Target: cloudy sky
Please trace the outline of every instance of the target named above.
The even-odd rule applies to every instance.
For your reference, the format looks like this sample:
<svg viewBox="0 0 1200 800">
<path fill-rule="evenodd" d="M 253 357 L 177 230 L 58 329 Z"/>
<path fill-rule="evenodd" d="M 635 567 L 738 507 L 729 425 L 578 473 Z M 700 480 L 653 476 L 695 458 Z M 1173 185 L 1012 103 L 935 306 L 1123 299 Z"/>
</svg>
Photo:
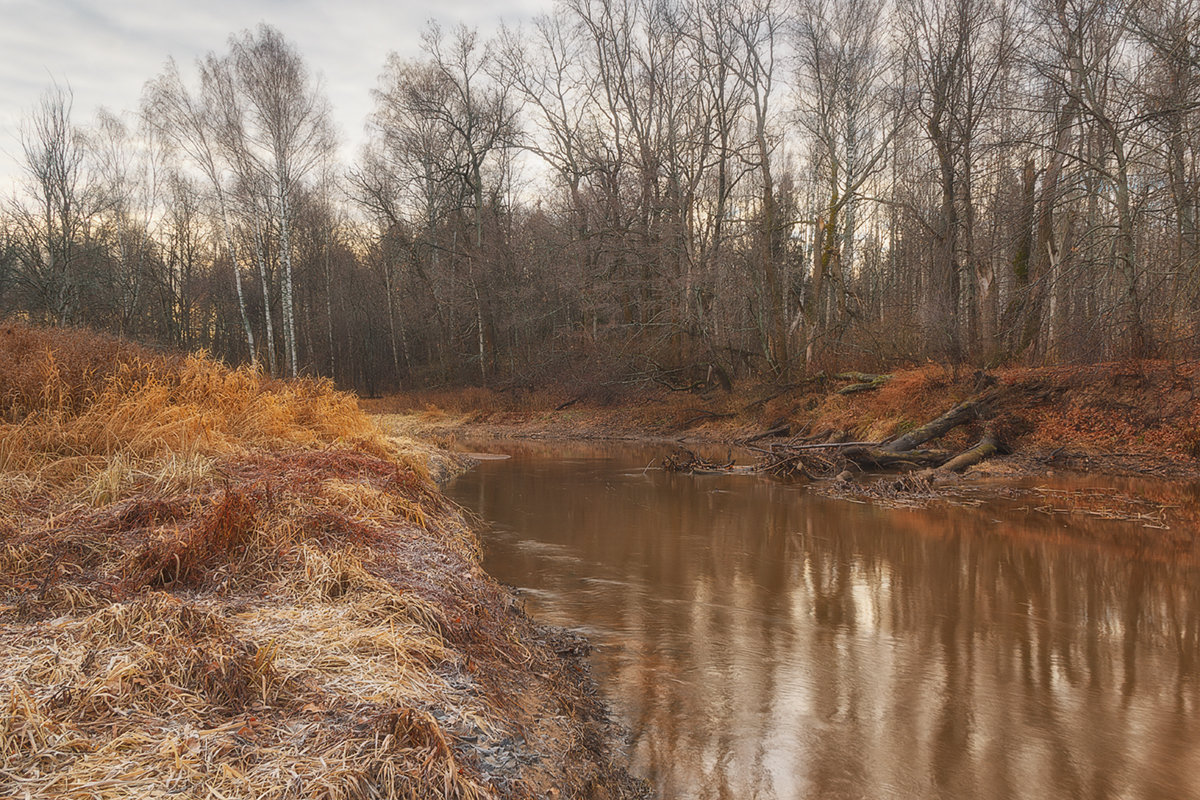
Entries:
<svg viewBox="0 0 1200 800">
<path fill-rule="evenodd" d="M 143 84 L 156 75 L 169 55 L 186 67 L 206 52 L 223 50 L 229 34 L 265 22 L 280 29 L 299 48 L 313 72 L 318 74 L 332 103 L 347 157 L 358 150 L 364 121 L 371 108 L 370 96 L 388 52 L 417 55 L 420 30 L 431 17 L 447 26 L 462 22 L 486 32 L 495 29 L 501 21 L 515 25 L 550 7 L 552 0 L 445 0 L 418 2 L 401 0 L 213 0 L 0 0 L 0 195 L 9 196 L 17 170 L 20 122 L 52 80 L 69 86 L 74 96 L 74 121 L 87 124 L 99 106 L 122 112 L 136 109 Z"/>
</svg>

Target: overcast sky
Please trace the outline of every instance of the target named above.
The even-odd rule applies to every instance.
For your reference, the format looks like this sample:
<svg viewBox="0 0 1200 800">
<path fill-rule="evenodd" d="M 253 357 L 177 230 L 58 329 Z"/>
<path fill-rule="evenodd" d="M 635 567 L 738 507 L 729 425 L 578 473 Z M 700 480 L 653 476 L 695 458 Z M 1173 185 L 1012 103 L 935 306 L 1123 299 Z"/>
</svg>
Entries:
<svg viewBox="0 0 1200 800">
<path fill-rule="evenodd" d="M 550 7 L 552 0 L 440 0 L 436 3 L 374 0 L 47 0 L 0 0 L 0 195 L 9 196 L 17 168 L 20 122 L 52 80 L 69 86 L 74 96 L 74 122 L 88 125 L 101 105 L 117 112 L 136 110 L 144 83 L 158 74 L 169 55 L 188 71 L 195 58 L 210 51 L 223 51 L 229 34 L 265 22 L 278 28 L 302 53 L 311 71 L 319 75 L 334 109 L 345 157 L 355 153 L 362 139 L 362 125 L 371 108 L 370 91 L 375 87 L 387 53 L 417 56 L 420 31 L 431 17 L 448 26 L 461 22 L 489 33 L 502 21 L 515 25 Z"/>
</svg>

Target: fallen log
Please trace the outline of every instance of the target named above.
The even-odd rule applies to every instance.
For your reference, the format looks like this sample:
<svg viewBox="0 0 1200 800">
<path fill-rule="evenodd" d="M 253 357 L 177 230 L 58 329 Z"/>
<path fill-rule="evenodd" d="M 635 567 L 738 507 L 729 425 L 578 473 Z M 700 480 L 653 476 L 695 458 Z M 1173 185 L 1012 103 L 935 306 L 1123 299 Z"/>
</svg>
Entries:
<svg viewBox="0 0 1200 800">
<path fill-rule="evenodd" d="M 861 467 L 887 470 L 899 467 L 923 468 L 936 468 L 950 460 L 954 454 L 947 451 L 927 449 L 923 450 L 914 449 L 898 452 L 882 447 L 850 446 L 840 451 L 839 456 Z"/>
<path fill-rule="evenodd" d="M 716 474 L 725 475 L 753 475 L 758 474 L 760 470 L 755 465 L 731 465 L 727 466 L 717 466 L 709 468 L 703 467 L 695 467 L 689 470 L 690 473 L 700 475 Z"/>
<path fill-rule="evenodd" d="M 555 407 L 554 411 L 563 411 L 579 402 L 583 399 L 584 395 L 577 395 Z"/>
<path fill-rule="evenodd" d="M 751 412 L 772 400 L 793 391 L 807 388 L 810 384 L 820 384 L 830 380 L 827 373 L 821 372 L 798 381 L 776 386 L 770 393 L 749 403 L 742 408 L 743 413 Z"/>
<path fill-rule="evenodd" d="M 790 425 L 783 425 L 777 427 L 771 428 L 744 440 L 743 444 L 751 444 L 769 438 L 788 436 L 790 432 Z"/>
<path fill-rule="evenodd" d="M 939 417 L 904 434 L 883 445 L 881 449 L 894 453 L 907 452 L 933 439 L 938 438 L 957 426 L 965 423 L 983 414 L 986 408 L 982 401 L 972 398 L 960 403 Z"/>
<path fill-rule="evenodd" d="M 742 443 L 747 445 L 756 442 L 769 438 L 787 436 L 791 434 L 792 430 L 790 422 L 785 418 L 779 418 L 770 424 L 766 430 L 747 439 Z"/>
<path fill-rule="evenodd" d="M 679 425 L 683 428 L 688 428 L 702 420 L 713 419 L 722 419 L 734 417 L 734 413 L 723 413 L 699 409 L 690 409 L 684 412 L 692 415 L 682 421 Z"/>
<path fill-rule="evenodd" d="M 871 374 L 853 371 L 839 372 L 833 376 L 835 380 L 852 381 L 862 383 L 868 383 L 883 378 L 890 378 L 892 375 L 887 375 Z"/>
<path fill-rule="evenodd" d="M 792 477 L 796 475 L 802 475 L 810 480 L 815 480 L 821 477 L 825 477 L 838 469 L 841 461 L 813 452 L 800 452 L 794 451 L 783 454 L 770 453 L 767 461 L 759 464 L 755 469 L 781 477 Z"/>
<path fill-rule="evenodd" d="M 830 449 L 862 447 L 878 448 L 882 443 L 875 441 L 860 441 L 856 442 L 828 442 L 808 444 L 791 444 L 779 445 L 777 449 L 785 452 Z"/>
<path fill-rule="evenodd" d="M 869 375 L 861 373 L 842 373 L 835 377 L 841 378 L 844 376 L 852 376 L 858 379 L 858 382 L 851 384 L 840 389 L 835 393 L 841 395 L 846 395 L 878 389 L 887 383 L 893 376 L 889 374 L 881 375 Z"/>
<path fill-rule="evenodd" d="M 684 448 L 680 448 L 664 457 L 660 463 L 661 467 L 667 472 L 711 474 L 729 472 L 735 469 L 731 452 L 726 463 L 721 464 L 698 456 L 692 451 Z"/>
<path fill-rule="evenodd" d="M 1001 446 L 999 439 L 990 431 L 985 433 L 978 443 L 968 449 L 963 451 L 936 469 L 936 473 L 958 473 L 1000 452 Z"/>
</svg>

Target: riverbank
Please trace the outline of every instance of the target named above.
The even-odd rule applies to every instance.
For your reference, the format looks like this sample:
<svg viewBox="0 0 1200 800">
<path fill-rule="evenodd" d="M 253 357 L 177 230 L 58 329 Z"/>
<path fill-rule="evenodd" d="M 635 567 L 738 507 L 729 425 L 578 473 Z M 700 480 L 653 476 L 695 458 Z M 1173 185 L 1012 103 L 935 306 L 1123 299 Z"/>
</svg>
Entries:
<svg viewBox="0 0 1200 800">
<path fill-rule="evenodd" d="M 972 469 L 971 474 L 1029 475 L 1058 470 L 1077 470 L 1104 475 L 1143 475 L 1172 478 L 1200 477 L 1200 362 L 1139 361 L 1077 366 L 999 369 L 985 373 L 930 365 L 894 370 L 876 385 L 845 392 L 864 376 L 817 376 L 785 386 L 698 386 L 686 391 L 664 386 L 574 394 L 559 390 L 508 389 L 417 392 L 360 402 L 363 410 L 388 417 L 391 429 L 448 441 L 456 436 L 598 439 L 654 439 L 677 443 L 756 444 L 787 442 L 883 441 L 901 435 L 973 396 L 988 393 L 992 412 L 949 431 L 941 443 L 952 451 L 976 441 L 987 426 L 999 432 L 1008 452 Z"/>
<path fill-rule="evenodd" d="M 6 796 L 283 798 L 288 797 L 637 797 L 644 789 L 625 772 L 614 731 L 586 668 L 584 642 L 525 617 L 510 591 L 482 571 L 478 539 L 461 511 L 440 494 L 430 475 L 453 471 L 456 459 L 410 439 L 385 436 L 347 395 L 315 381 L 276 382 L 199 357 L 162 356 L 109 337 L 8 325 L 0 329 L 0 758 L 0 793 Z"/>
<path fill-rule="evenodd" d="M 795 478 L 806 474 L 819 494 L 891 507 L 969 506 L 995 498 L 1062 521 L 1064 536 L 1113 543 L 1131 551 L 1154 550 L 1159 558 L 1176 558 L 1200 548 L 1200 494 L 1196 491 L 1200 474 L 1200 364 L 1161 362 L 1125 363 L 1074 367 L 997 370 L 989 373 L 957 372 L 932 365 L 894 371 L 875 385 L 862 388 L 862 376 L 820 377 L 786 387 L 703 388 L 687 393 L 663 387 L 607 397 L 576 397 L 557 392 L 507 392 L 419 393 L 361 403 L 388 429 L 454 447 L 492 437 L 544 439 L 631 439 L 660 442 L 665 453 L 683 448 L 674 465 L 710 471 L 736 459 L 735 470 L 769 469 L 783 454 L 824 455 L 843 452 L 838 442 L 883 442 L 907 434 L 966 400 L 986 399 L 986 412 L 971 416 L 932 442 L 942 454 L 960 453 L 989 434 L 1000 438 L 1002 451 L 959 472 L 879 472 L 833 457 L 789 472 Z M 1090 525 L 1096 520 L 1133 525 Z"/>
</svg>

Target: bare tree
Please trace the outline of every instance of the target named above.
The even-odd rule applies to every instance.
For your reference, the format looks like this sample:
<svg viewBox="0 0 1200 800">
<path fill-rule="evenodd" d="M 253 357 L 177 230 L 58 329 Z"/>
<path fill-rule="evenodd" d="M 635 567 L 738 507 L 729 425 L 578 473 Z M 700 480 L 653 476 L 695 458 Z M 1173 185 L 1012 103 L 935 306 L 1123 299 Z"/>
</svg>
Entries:
<svg viewBox="0 0 1200 800">
<path fill-rule="evenodd" d="M 977 298 L 983 297 L 983 329 L 990 340 L 995 335 L 998 305 L 990 260 L 978 257 L 973 245 L 975 204 L 976 150 L 980 133 L 1012 58 L 1015 33 L 1011 8 L 1001 0 L 955 0 L 948 4 L 911 0 L 904 7 L 904 35 L 914 87 L 911 107 L 921 120 L 934 154 L 940 199 L 936 220 L 929 224 L 935 239 L 933 266 L 923 304 L 923 322 L 927 337 L 943 355 L 955 360 L 962 357 L 964 330 L 973 336 L 976 329 L 969 323 L 978 311 Z"/>
<path fill-rule="evenodd" d="M 234 236 L 228 192 L 230 165 L 221 150 L 221 136 L 217 127 L 222 116 L 219 110 L 220 93 L 215 89 L 212 77 L 205 79 L 198 95 L 188 91 L 172 58 L 158 78 L 147 85 L 143 102 L 143 115 L 205 178 L 212 196 L 219 225 L 233 274 L 239 314 L 251 363 L 257 364 L 257 353 L 253 328 L 248 314 L 239 258 Z"/>
<path fill-rule="evenodd" d="M 776 52 L 781 43 L 782 18 L 769 0 L 754 0 L 737 9 L 730 23 L 742 43 L 740 56 L 734 63 L 734 74 L 747 93 L 754 150 L 752 163 L 759 176 L 759 208 L 758 259 L 765 286 L 766 350 L 774 370 L 784 376 L 791 369 L 783 281 L 779 268 L 778 235 L 780 226 L 790 226 L 791 221 L 778 219 L 776 205 L 776 186 L 773 162 L 778 141 L 771 128 L 776 74 Z"/>
<path fill-rule="evenodd" d="M 136 333 L 153 255 L 152 230 L 158 208 L 157 163 L 153 137 L 143 136 L 135 143 L 124 122 L 108 111 L 101 110 L 95 127 L 86 140 L 94 167 L 99 203 L 100 235 L 111 240 L 109 278 L 114 282 L 118 308 L 118 329 L 124 336 Z"/>
<path fill-rule="evenodd" d="M 812 0 L 801 5 L 796 35 L 796 50 L 802 90 L 799 100 L 800 121 L 810 138 L 814 164 L 827 185 L 814 227 L 813 271 L 805 302 L 797 320 L 806 322 L 806 362 L 813 363 L 817 343 L 829 326 L 842 324 L 848 312 L 846 274 L 854 269 L 854 252 L 858 226 L 858 210 L 869 182 L 879 176 L 899 125 L 895 66 L 884 40 L 883 3 L 876 0 Z"/>
<path fill-rule="evenodd" d="M 95 193 L 85 167 L 86 148 L 81 134 L 71 122 L 72 93 L 56 84 L 45 92 L 21 132 L 25 189 L 29 204 L 13 204 L 11 212 L 17 231 L 17 269 L 14 278 L 26 293 L 31 309 L 57 324 L 71 324 L 78 321 L 88 278 L 83 262 L 84 241 L 90 234 Z"/>
<path fill-rule="evenodd" d="M 532 25 L 488 42 L 466 27 L 427 30 L 416 58 L 390 57 L 375 97 L 369 143 L 348 173 L 353 205 L 345 206 L 323 98 L 295 48 L 269 27 L 239 33 L 187 78 L 170 62 L 145 91 L 142 127 L 102 114 L 81 131 L 70 121 L 70 92 L 51 90 L 23 128 L 24 188 L 0 210 L 0 301 L 5 311 L 60 324 L 90 324 L 173 344 L 208 347 L 229 360 L 262 360 L 275 376 L 315 369 L 368 391 L 425 381 L 535 381 L 598 363 L 612 381 L 651 378 L 681 389 L 722 383 L 738 371 L 778 380 L 800 366 L 880 368 L 890 361 L 932 358 L 972 363 L 1194 352 L 1200 337 L 1200 163 L 1199 0 L 564 0 Z"/>
<path fill-rule="evenodd" d="M 1090 263 L 1109 272 L 1113 310 L 1120 319 L 1126 355 L 1141 356 L 1148 352 L 1148 334 L 1143 317 L 1142 272 L 1137 253 L 1135 227 L 1135 202 L 1133 183 L 1147 149 L 1149 129 L 1143 111 L 1139 80 L 1140 62 L 1129 31 L 1129 9 L 1124 0 L 1091 0 L 1079 4 L 1060 1 L 1041 11 L 1048 44 L 1042 69 L 1062 98 L 1069 114 L 1059 120 L 1059 135 L 1064 141 L 1058 159 L 1066 159 L 1076 168 L 1087 204 L 1084 214 L 1086 238 L 1069 244 L 1069 226 L 1051 224 L 1053 210 L 1043 203 L 1036 238 L 1039 277 L 1049 277 L 1055 289 L 1049 295 L 1051 305 L 1043 315 L 1046 322 L 1064 327 L 1069 295 L 1063 291 L 1066 253 L 1081 246 L 1095 255 Z M 1059 336 L 1053 328 L 1048 337 L 1052 345 Z"/>
<path fill-rule="evenodd" d="M 490 73 L 496 62 L 491 43 L 481 43 L 476 32 L 460 26 L 447 38 L 438 26 L 431 24 L 421 36 L 427 60 L 409 63 L 392 56 L 378 98 L 381 118 L 399 123 L 400 127 L 385 138 L 397 160 L 418 168 L 426 208 L 422 209 L 428 226 L 438 212 L 437 204 L 449 189 L 457 208 L 469 209 L 471 222 L 471 249 L 466 260 L 466 276 L 473 303 L 480 379 L 488 381 L 485 308 L 480 286 L 481 272 L 486 270 L 489 256 L 484 239 L 488 171 L 516 137 L 516 110 L 509 97 L 510 83 L 504 76 Z"/>
<path fill-rule="evenodd" d="M 290 373 L 295 376 L 298 370 L 294 277 L 292 259 L 293 199 L 299 183 L 315 170 L 333 147 L 328 104 L 319 88 L 314 85 L 299 53 L 272 26 L 260 25 L 255 32 L 246 32 L 231 38 L 230 47 L 237 89 L 245 98 L 247 128 L 243 142 L 245 155 L 270 182 L 270 200 L 277 215 L 278 247 L 281 266 L 284 335 Z"/>
</svg>

